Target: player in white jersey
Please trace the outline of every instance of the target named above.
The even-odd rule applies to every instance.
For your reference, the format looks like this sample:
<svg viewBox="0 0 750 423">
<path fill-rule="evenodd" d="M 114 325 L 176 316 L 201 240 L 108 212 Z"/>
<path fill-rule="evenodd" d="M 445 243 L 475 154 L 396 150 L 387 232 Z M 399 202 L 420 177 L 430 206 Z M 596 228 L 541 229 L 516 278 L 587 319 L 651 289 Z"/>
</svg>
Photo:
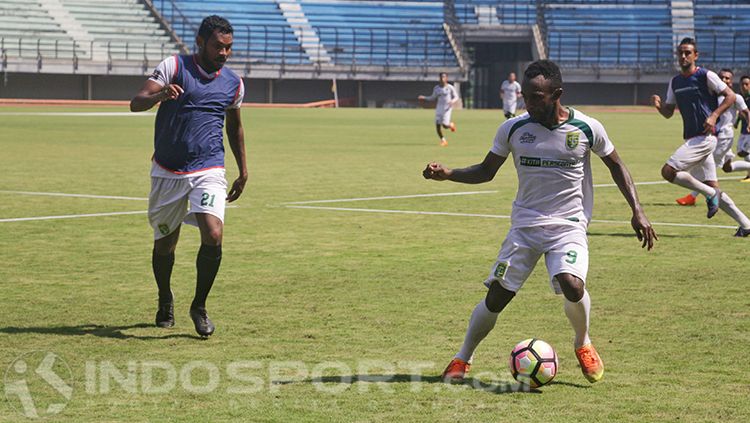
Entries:
<svg viewBox="0 0 750 423">
<path fill-rule="evenodd" d="M 522 91 L 528 112 L 503 123 L 498 130 L 491 148 L 482 163 L 461 169 L 451 169 L 435 162 L 429 163 L 423 172 L 424 178 L 474 184 L 490 181 L 511 153 L 517 172 L 519 185 L 511 216 L 511 227 L 485 283 L 488 288 L 487 297 L 476 306 L 471 316 L 463 345 L 443 373 L 444 380 L 460 381 L 468 371 L 475 349 L 494 327 L 499 314 L 512 299 L 531 273 L 539 259 L 544 255 L 550 283 L 556 294 L 564 294 L 564 310 L 575 332 L 574 349 L 584 375 L 591 383 L 601 380 L 604 370 L 603 364 L 589 338 L 590 299 L 585 284 L 588 267 L 587 225 L 590 221 L 593 203 L 593 188 L 590 160 L 591 151 L 603 160 L 632 210 L 632 226 L 643 247 L 651 249 L 657 237 L 639 202 L 636 190 L 630 175 L 600 123 L 579 111 L 561 106 L 562 80 L 559 68 L 552 61 L 540 60 L 529 65 L 524 74 Z"/>
<path fill-rule="evenodd" d="M 520 96 L 521 98 L 521 85 L 516 80 L 516 74 L 512 72 L 508 75 L 508 79 L 502 83 L 500 93 L 503 104 L 504 116 L 508 119 L 515 117 L 516 110 Z"/>
<path fill-rule="evenodd" d="M 455 87 L 448 82 L 448 77 L 446 73 L 439 73 L 439 84 L 435 86 L 431 95 L 427 96 L 419 95 L 418 99 L 421 103 L 425 101 L 436 101 L 435 118 L 436 130 L 440 140 L 441 146 L 448 146 L 447 139 L 443 136 L 442 128 L 449 129 L 454 133 L 456 130 L 456 125 L 451 119 L 452 111 L 453 107 L 460 99 Z"/>
<path fill-rule="evenodd" d="M 739 166 L 732 166 L 732 160 L 735 156 L 732 152 L 732 146 L 734 139 L 734 129 L 737 124 L 738 113 L 744 117 L 743 121 L 750 121 L 750 112 L 742 96 L 736 95 L 734 104 L 726 111 L 721 116 L 717 125 L 717 144 L 713 153 L 714 162 L 717 167 L 721 167 L 723 171 L 729 173 L 734 171 L 750 169 L 750 163 L 746 162 L 739 162 Z M 733 71 L 727 68 L 723 68 L 718 73 L 719 78 L 730 87 L 733 85 Z M 680 205 L 694 205 L 699 192 L 693 191 L 687 195 L 675 200 Z M 723 102 L 724 96 L 718 96 L 719 103 Z M 740 168 L 747 163 L 746 168 Z"/>
</svg>

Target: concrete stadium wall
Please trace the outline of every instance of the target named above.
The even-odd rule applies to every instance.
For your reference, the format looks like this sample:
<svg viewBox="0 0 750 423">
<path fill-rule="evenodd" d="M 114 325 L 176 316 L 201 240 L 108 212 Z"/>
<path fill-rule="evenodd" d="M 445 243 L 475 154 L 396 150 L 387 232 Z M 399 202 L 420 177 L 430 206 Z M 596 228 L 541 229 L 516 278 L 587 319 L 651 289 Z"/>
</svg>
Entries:
<svg viewBox="0 0 750 423">
<path fill-rule="evenodd" d="M 0 98 L 63 99 L 86 100 L 129 100 L 142 85 L 146 77 L 134 76 L 68 75 L 24 73 L 7 73 L 4 78 L 0 73 Z M 348 100 L 348 105 L 367 107 L 405 107 L 413 104 L 419 94 L 429 95 L 436 82 L 428 81 L 415 82 L 403 81 L 362 81 L 344 80 L 338 82 L 338 98 Z M 650 83 L 583 83 L 571 82 L 565 84 L 564 103 L 569 104 L 606 105 L 623 105 L 646 104 L 650 95 L 657 94 L 664 96 L 667 84 L 667 79 L 662 84 Z M 333 98 L 331 80 L 293 80 L 245 79 L 246 89 L 245 102 L 271 103 L 303 103 Z"/>
</svg>

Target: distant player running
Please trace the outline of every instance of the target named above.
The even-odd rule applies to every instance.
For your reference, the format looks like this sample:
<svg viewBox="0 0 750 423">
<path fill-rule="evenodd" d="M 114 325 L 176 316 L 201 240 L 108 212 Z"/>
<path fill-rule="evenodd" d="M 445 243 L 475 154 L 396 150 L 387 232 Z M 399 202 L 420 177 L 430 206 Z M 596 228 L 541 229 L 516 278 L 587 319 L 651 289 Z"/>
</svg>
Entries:
<svg viewBox="0 0 750 423">
<path fill-rule="evenodd" d="M 695 40 L 688 37 L 681 41 L 676 51 L 681 73 L 672 78 L 668 87 L 666 99 L 663 103 L 658 94 L 651 97 L 652 104 L 663 117 L 670 118 L 678 105 L 683 121 L 683 134 L 684 144 L 678 148 L 662 168 L 661 173 L 667 181 L 686 188 L 697 191 L 706 196 L 708 209 L 707 216 L 710 220 L 721 209 L 740 224 L 734 236 L 747 237 L 750 233 L 750 221 L 726 193 L 719 189 L 713 155 L 717 143 L 716 132 L 716 123 L 719 117 L 734 104 L 736 95 L 714 72 L 699 67 L 695 64 L 699 55 Z M 724 96 L 722 103 L 718 103 L 718 95 Z"/>
<path fill-rule="evenodd" d="M 503 105 L 504 116 L 508 119 L 515 117 L 516 109 L 518 105 L 518 101 L 521 96 L 521 85 L 516 80 L 516 74 L 512 72 L 508 75 L 508 79 L 502 83 L 500 92 Z"/>
<path fill-rule="evenodd" d="M 242 79 L 224 65 L 231 53 L 233 38 L 233 27 L 223 18 L 213 15 L 203 20 L 196 36 L 197 54 L 170 57 L 162 61 L 131 102 L 130 109 L 135 112 L 147 110 L 161 102 L 156 118 L 155 129 L 154 152 L 151 169 L 151 189 L 148 214 L 150 223 L 154 230 L 154 243 L 152 264 L 159 294 L 156 326 L 170 327 L 174 326 L 173 296 L 169 286 L 181 224 L 185 223 L 200 227 L 201 245 L 197 255 L 197 283 L 189 314 L 199 335 L 210 336 L 216 328 L 207 315 L 205 303 L 221 263 L 225 201 L 232 202 L 241 195 L 248 177 L 240 109 L 244 91 Z M 225 118 L 229 143 L 239 168 L 239 174 L 227 196 L 224 163 L 223 130 Z"/>
<path fill-rule="evenodd" d="M 485 284 L 489 289 L 486 296 L 473 310 L 463 345 L 443 373 L 443 379 L 461 381 L 469 370 L 475 349 L 494 327 L 499 314 L 513 298 L 532 272 L 538 260 L 544 255 L 550 283 L 556 294 L 564 294 L 564 310 L 575 332 L 574 349 L 584 375 L 592 383 L 603 378 L 604 366 L 589 337 L 590 298 L 585 285 L 589 259 L 586 230 L 592 214 L 593 190 L 590 156 L 592 152 L 601 158 L 631 208 L 632 214 L 631 224 L 643 246 L 650 250 L 657 237 L 639 202 L 636 190 L 629 173 L 600 123 L 577 110 L 561 106 L 560 99 L 563 93 L 561 73 L 557 65 L 549 60 L 540 60 L 529 65 L 524 74 L 522 89 L 528 112 L 506 121 L 499 127 L 492 146 L 482 163 L 460 169 L 450 169 L 436 162 L 429 163 L 423 172 L 424 178 L 474 184 L 491 181 L 508 156 L 512 153 L 519 183 L 517 196 L 513 204 L 510 229 Z"/>
<path fill-rule="evenodd" d="M 730 172 L 750 169 L 750 162 L 741 162 L 731 163 L 734 156 L 732 152 L 732 147 L 734 140 L 734 129 L 738 121 L 738 113 L 744 118 L 741 120 L 747 122 L 750 113 L 743 97 L 736 94 L 736 99 L 732 106 L 725 112 L 721 116 L 717 124 L 717 144 L 713 154 L 714 162 L 717 167 L 721 167 L 724 172 Z M 731 87 L 733 83 L 733 73 L 731 69 L 725 68 L 719 71 L 718 76 L 727 86 Z M 698 191 L 693 191 L 684 197 L 679 198 L 675 201 L 681 205 L 694 205 L 698 195 Z M 718 103 L 722 103 L 724 96 L 718 96 Z M 746 124 L 745 131 L 747 130 Z"/>
<path fill-rule="evenodd" d="M 448 83 L 448 77 L 446 73 L 439 73 L 439 84 L 435 86 L 430 96 L 417 96 L 420 102 L 437 100 L 435 111 L 435 117 L 436 131 L 440 139 L 441 146 L 447 146 L 448 142 L 443 133 L 442 128 L 449 129 L 454 133 L 456 130 L 456 125 L 451 119 L 453 106 L 459 101 L 459 96 L 454 86 Z"/>
</svg>

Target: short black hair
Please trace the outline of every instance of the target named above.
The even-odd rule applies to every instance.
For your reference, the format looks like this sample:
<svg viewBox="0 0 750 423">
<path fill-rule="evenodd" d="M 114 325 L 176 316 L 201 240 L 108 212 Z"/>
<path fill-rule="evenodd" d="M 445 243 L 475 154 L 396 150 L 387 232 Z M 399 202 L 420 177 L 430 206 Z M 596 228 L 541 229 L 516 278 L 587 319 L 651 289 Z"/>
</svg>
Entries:
<svg viewBox="0 0 750 423">
<path fill-rule="evenodd" d="M 734 73 L 731 69 L 727 68 L 723 68 L 718 72 L 722 73 L 720 72 L 728 73 L 734 75 Z"/>
<path fill-rule="evenodd" d="M 526 69 L 523 76 L 527 79 L 532 79 L 540 75 L 541 75 L 546 79 L 551 81 L 551 89 L 562 88 L 562 77 L 561 72 L 557 64 L 549 60 L 539 60 L 530 64 Z"/>
<path fill-rule="evenodd" d="M 444 74 L 446 77 L 448 76 L 446 72 L 441 72 L 440 71 L 439 76 L 441 79 Z"/>
<path fill-rule="evenodd" d="M 695 39 L 696 38 L 688 37 L 684 37 L 680 42 L 678 46 L 687 45 L 691 45 L 694 47 L 695 51 L 698 51 L 697 47 L 697 43 Z"/>
<path fill-rule="evenodd" d="M 750 75 L 742 75 L 740 79 L 740 81 L 742 81 L 746 79 L 749 79 L 750 81 Z"/>
<path fill-rule="evenodd" d="M 224 18 L 217 15 L 212 15 L 203 19 L 203 20 L 198 31 L 198 36 L 202 38 L 205 41 L 209 39 L 216 30 L 223 34 L 233 34 L 233 28 L 229 22 L 229 21 Z"/>
</svg>

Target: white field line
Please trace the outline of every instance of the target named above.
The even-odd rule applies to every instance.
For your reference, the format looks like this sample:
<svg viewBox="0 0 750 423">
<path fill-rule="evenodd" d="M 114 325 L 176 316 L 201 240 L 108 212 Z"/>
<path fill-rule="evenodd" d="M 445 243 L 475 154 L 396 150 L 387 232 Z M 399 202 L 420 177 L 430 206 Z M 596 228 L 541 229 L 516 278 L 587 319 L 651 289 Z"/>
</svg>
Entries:
<svg viewBox="0 0 750 423">
<path fill-rule="evenodd" d="M 60 116 L 91 117 L 114 116 L 135 116 L 133 117 L 155 116 L 155 113 L 151 112 L 0 112 L 0 116 Z"/>
<path fill-rule="evenodd" d="M 444 193 L 422 194 L 371 197 L 349 198 L 316 200 L 289 202 L 281 203 L 282 206 L 296 205 L 317 204 L 347 202 L 371 201 L 397 199 L 420 198 L 469 195 L 488 194 L 498 193 L 498 190 L 485 190 L 481 191 L 475 191 Z M 665 180 L 655 181 L 636 182 L 633 184 L 637 186 L 644 185 L 649 185 L 670 184 Z M 613 182 L 606 184 L 594 184 L 593 187 L 597 188 L 614 187 L 618 187 Z M 733 177 L 717 178 L 720 180 L 731 180 L 742 179 L 743 177 L 739 176 Z"/>
<path fill-rule="evenodd" d="M 80 194 L 68 193 L 40 192 L 17 191 L 7 190 L 0 190 L 0 193 L 18 194 L 22 195 L 45 196 L 71 197 L 82 198 L 104 199 L 123 200 L 144 201 L 148 201 L 148 198 L 138 197 L 115 196 L 103 195 Z"/>
<path fill-rule="evenodd" d="M 113 216 L 128 215 L 145 214 L 149 212 L 146 210 L 140 210 L 138 211 L 110 212 L 86 214 L 63 215 L 49 216 L 24 217 L 18 218 L 4 218 L 0 219 L 0 223 L 30 221 L 49 220 L 66 219 L 81 218 L 94 217 Z M 237 208 L 240 206 L 234 205 L 227 205 L 226 208 Z"/>
<path fill-rule="evenodd" d="M 115 212 L 98 213 L 86 214 L 68 215 L 48 216 L 28 217 L 18 218 L 10 218 L 0 219 L 0 223 L 9 222 L 31 221 L 42 220 L 68 219 L 75 218 L 95 217 L 108 216 L 129 215 L 140 214 L 144 214 L 148 212 L 144 210 L 145 211 L 137 211 Z"/>
<path fill-rule="evenodd" d="M 318 206 L 293 205 L 286 205 L 287 208 L 324 210 L 375 213 L 404 214 L 419 215 L 429 215 L 488 218 L 501 219 L 510 219 L 510 216 L 504 215 L 481 214 L 465 213 L 443 212 L 424 211 L 402 210 L 374 209 L 357 208 Z M 692 227 L 726 229 L 735 229 L 736 226 L 695 224 L 688 224 L 664 222 L 652 222 L 652 225 L 659 226 Z M 598 220 L 592 219 L 591 223 L 618 224 L 625 224 L 630 225 L 630 221 Z"/>
<path fill-rule="evenodd" d="M 644 185 L 651 185 L 666 184 L 671 183 L 665 180 L 664 180 L 659 181 L 652 181 L 640 182 L 636 182 L 633 184 L 637 186 Z M 724 180 L 736 180 L 744 178 L 743 176 L 727 176 L 729 177 L 717 178 L 719 181 Z M 596 188 L 607 187 L 616 187 L 617 185 L 613 183 L 609 183 L 605 184 L 595 184 L 592 186 Z"/>
<path fill-rule="evenodd" d="M 487 190 L 485 191 L 477 191 L 461 192 L 445 193 L 423 194 L 404 195 L 392 196 L 370 197 L 339 199 L 317 200 L 281 203 L 283 205 L 295 205 L 314 204 L 329 203 L 344 202 L 367 201 L 396 199 L 417 198 L 434 197 L 467 195 L 488 194 L 498 193 L 498 190 Z"/>
</svg>

